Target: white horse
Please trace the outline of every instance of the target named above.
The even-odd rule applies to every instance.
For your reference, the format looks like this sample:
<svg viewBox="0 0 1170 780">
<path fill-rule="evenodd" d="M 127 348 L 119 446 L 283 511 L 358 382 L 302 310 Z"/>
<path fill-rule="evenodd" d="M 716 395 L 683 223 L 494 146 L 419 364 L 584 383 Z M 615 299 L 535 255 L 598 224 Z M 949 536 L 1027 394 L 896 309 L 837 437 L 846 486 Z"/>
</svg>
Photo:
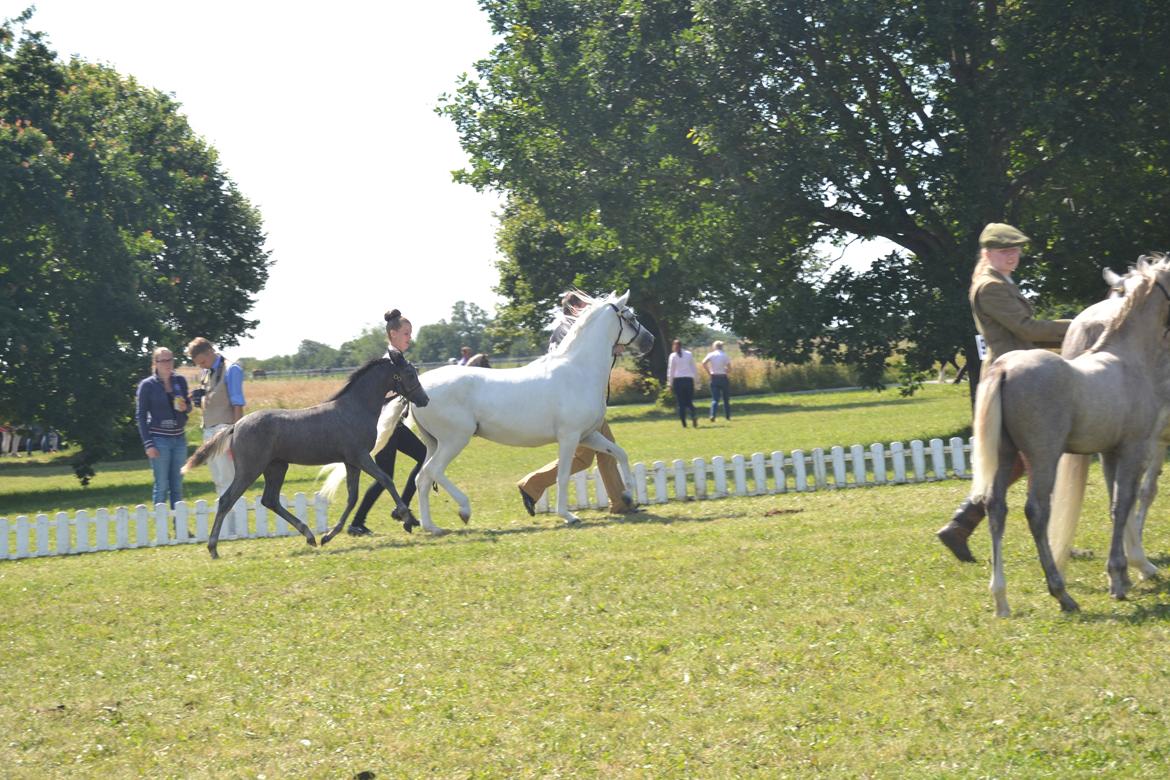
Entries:
<svg viewBox="0 0 1170 780">
<path fill-rule="evenodd" d="M 1081 512 L 1091 455 L 1065 453 L 1060 459 L 1052 495 L 1052 505 L 1048 531 L 1049 541 L 1057 568 L 1063 573 L 1066 567 Z M 1125 276 L 1120 276 L 1107 269 L 1102 274 L 1111 288 L 1111 297 L 1085 308 L 1073 321 L 1062 343 L 1061 356 L 1069 360 L 1089 350 L 1099 339 L 1109 324 L 1119 313 L 1126 295 L 1140 283 L 1142 276 L 1133 269 Z M 1151 460 L 1140 487 L 1134 512 L 1126 523 L 1124 546 L 1128 563 L 1139 570 L 1143 579 L 1159 577 L 1161 572 L 1147 557 L 1143 544 L 1144 523 L 1150 507 L 1157 494 L 1157 482 L 1162 470 L 1164 457 L 1155 456 Z M 1161 434 L 1162 453 L 1170 444 L 1170 427 Z"/>
<path fill-rule="evenodd" d="M 629 292 L 589 301 L 563 340 L 546 355 L 525 366 L 513 369 L 486 369 L 447 365 L 421 375 L 421 382 L 430 401 L 426 407 L 411 406 L 411 413 L 428 453 L 416 480 L 421 525 L 435 535 L 446 533 L 432 522 L 429 505 L 430 488 L 436 483 L 443 487 L 459 505 L 459 515 L 466 524 L 472 515 L 468 497 L 445 477 L 445 469 L 476 435 L 501 444 L 529 447 L 558 443 L 557 513 L 570 525 L 580 520 L 568 510 L 567 490 L 574 451 L 581 445 L 616 458 L 626 487 L 625 499 L 632 495 L 632 479 L 626 451 L 597 432 L 605 419 L 607 388 L 614 355 L 620 346 L 644 355 L 652 346 L 655 338 L 639 322 L 627 304 Z M 380 419 L 375 454 L 384 446 L 408 402 L 400 398 L 387 406 Z M 343 467 L 329 466 L 321 472 L 329 474 L 320 492 L 331 497 L 346 476 Z"/>
</svg>

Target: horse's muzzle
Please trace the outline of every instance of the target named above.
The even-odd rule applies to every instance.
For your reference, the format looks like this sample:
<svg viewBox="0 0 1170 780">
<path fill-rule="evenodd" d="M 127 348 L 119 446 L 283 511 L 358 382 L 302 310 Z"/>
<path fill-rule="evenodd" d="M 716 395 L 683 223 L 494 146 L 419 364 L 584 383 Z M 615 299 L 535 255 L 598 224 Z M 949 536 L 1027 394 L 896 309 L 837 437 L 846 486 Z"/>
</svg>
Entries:
<svg viewBox="0 0 1170 780">
<path fill-rule="evenodd" d="M 415 393 L 408 395 L 408 398 L 412 404 L 418 407 L 426 407 L 429 402 L 429 398 L 425 391 L 420 387 Z"/>
<path fill-rule="evenodd" d="M 642 329 L 630 348 L 639 355 L 644 355 L 650 352 L 653 347 L 655 340 L 655 336 L 646 329 Z"/>
</svg>

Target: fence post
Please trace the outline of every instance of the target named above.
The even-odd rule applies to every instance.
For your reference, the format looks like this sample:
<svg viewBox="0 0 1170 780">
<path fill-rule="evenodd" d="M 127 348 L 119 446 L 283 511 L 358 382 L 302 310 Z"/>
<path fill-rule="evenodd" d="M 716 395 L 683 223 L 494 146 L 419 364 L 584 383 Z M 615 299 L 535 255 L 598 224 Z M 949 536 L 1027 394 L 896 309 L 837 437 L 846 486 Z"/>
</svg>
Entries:
<svg viewBox="0 0 1170 780">
<path fill-rule="evenodd" d="M 189 530 L 189 525 L 190 505 L 185 501 L 178 501 L 175 506 L 174 513 L 175 543 L 187 543 L 193 540 L 193 537 Z"/>
<path fill-rule="evenodd" d="M 925 459 L 925 455 L 923 442 L 916 440 L 911 441 L 911 455 L 915 481 L 919 482 L 926 481 Z"/>
<path fill-rule="evenodd" d="M 761 495 L 767 493 L 766 465 L 764 454 L 760 452 L 755 452 L 751 457 L 754 491 L 753 495 Z"/>
<path fill-rule="evenodd" d="M 855 485 L 867 485 L 869 482 L 866 466 L 865 455 L 865 449 L 859 444 L 855 444 L 850 447 L 850 459 L 851 459 Z"/>
<path fill-rule="evenodd" d="M 741 455 L 737 454 L 732 457 L 733 472 L 735 487 L 735 495 L 740 496 L 747 495 L 746 474 L 746 463 L 745 458 Z"/>
<path fill-rule="evenodd" d="M 147 506 L 140 504 L 135 507 L 135 547 L 144 547 L 148 545 L 149 541 L 148 524 L 149 516 Z"/>
<path fill-rule="evenodd" d="M 70 520 L 68 514 L 63 511 L 56 513 L 54 524 L 56 531 L 56 555 L 68 555 L 71 551 L 71 538 Z M 49 554 L 46 546 L 44 549 L 45 554 Z"/>
<path fill-rule="evenodd" d="M 884 447 L 881 443 L 875 443 L 870 446 L 873 474 L 875 484 L 885 484 L 887 481 L 887 468 L 885 460 Z"/>
<path fill-rule="evenodd" d="M 692 460 L 693 468 L 695 495 L 696 500 L 704 500 L 707 496 L 707 472 L 705 459 L 701 457 L 697 457 Z"/>
<path fill-rule="evenodd" d="M 0 560 L 4 560 L 11 557 L 10 550 L 9 521 L 5 518 L 0 518 Z"/>
<path fill-rule="evenodd" d="M 727 484 L 727 476 L 726 463 L 724 457 L 716 455 L 711 459 L 711 468 L 714 478 L 714 492 L 712 497 L 717 498 L 725 497 L 728 495 Z"/>
<path fill-rule="evenodd" d="M 197 541 L 206 542 L 209 538 L 209 505 L 205 500 L 201 499 L 195 503 L 195 518 L 196 528 L 195 532 Z"/>
<path fill-rule="evenodd" d="M 773 472 L 775 491 L 777 493 L 785 493 L 787 490 L 787 477 L 784 468 L 784 454 L 779 451 L 773 451 L 771 455 L 771 463 Z"/>
<path fill-rule="evenodd" d="M 118 507 L 115 511 L 115 549 L 127 549 L 130 547 L 129 536 L 129 524 L 130 516 L 128 507 Z"/>
<path fill-rule="evenodd" d="M 643 462 L 638 462 L 633 465 L 633 477 L 634 481 L 633 490 L 633 495 L 637 504 L 642 505 L 649 503 L 648 496 L 647 468 Z"/>
<path fill-rule="evenodd" d="M 272 536 L 269 526 L 268 510 L 258 500 L 254 511 L 255 519 L 255 531 L 257 536 L 264 537 Z"/>
<path fill-rule="evenodd" d="M 954 437 L 950 439 L 952 460 L 955 476 L 964 477 L 968 477 L 965 459 L 964 442 L 960 437 Z"/>
<path fill-rule="evenodd" d="M 842 446 L 836 445 L 831 448 L 830 453 L 833 471 L 834 483 L 834 488 L 843 488 L 847 487 L 846 478 L 846 468 L 844 450 Z"/>
<path fill-rule="evenodd" d="M 21 558 L 30 557 L 30 526 L 28 516 L 21 515 L 16 518 L 16 547 L 15 558 Z"/>
<path fill-rule="evenodd" d="M 890 443 L 890 458 L 892 462 L 894 474 L 893 478 L 893 482 L 897 484 L 901 484 L 906 482 L 905 448 L 902 442 L 899 441 Z"/>
<path fill-rule="evenodd" d="M 76 539 L 72 551 L 77 553 L 88 552 L 92 550 L 89 539 L 91 522 L 87 510 L 82 509 L 77 511 L 76 516 Z"/>
<path fill-rule="evenodd" d="M 329 530 L 328 515 L 328 501 L 321 493 L 315 493 L 314 505 L 316 514 L 316 529 L 317 533 L 324 533 Z M 263 508 L 258 499 L 256 505 L 258 513 Z"/>
<path fill-rule="evenodd" d="M 795 488 L 797 492 L 804 492 L 808 490 L 806 467 L 804 453 L 802 449 L 793 450 L 791 455 L 794 474 Z"/>
<path fill-rule="evenodd" d="M 689 499 L 687 488 L 686 466 L 684 461 L 680 459 L 675 459 L 672 464 L 674 475 L 674 497 L 678 500 L 684 501 Z"/>
<path fill-rule="evenodd" d="M 36 548 L 34 552 L 34 556 L 40 556 L 49 555 L 49 521 L 47 515 L 43 514 L 38 514 L 36 518 Z"/>
<path fill-rule="evenodd" d="M 311 523 L 311 519 L 309 515 L 307 496 L 302 492 L 298 492 L 294 495 L 295 509 L 294 514 L 300 521 L 308 527 Z M 245 522 L 244 531 L 247 532 L 246 517 L 245 515 Z"/>
<path fill-rule="evenodd" d="M 574 509 L 590 508 L 590 497 L 589 482 L 596 472 L 596 467 L 588 472 L 583 471 L 573 475 L 570 481 L 574 488 L 575 500 L 572 507 Z M 604 487 L 602 487 L 600 492 L 604 495 Z"/>
<path fill-rule="evenodd" d="M 659 460 L 654 462 L 653 468 L 655 491 L 655 499 L 654 503 L 663 503 L 667 502 L 667 488 L 666 467 L 663 461 Z"/>
<path fill-rule="evenodd" d="M 812 462 L 815 488 L 819 490 L 827 488 L 827 473 L 825 457 L 823 448 L 818 447 L 813 449 L 812 454 Z"/>
<path fill-rule="evenodd" d="M 109 511 L 105 508 L 101 508 L 95 511 L 95 550 L 102 551 L 109 549 Z"/>
<path fill-rule="evenodd" d="M 932 468 L 936 479 L 944 479 L 946 476 L 946 469 L 944 443 L 941 439 L 935 438 L 930 441 L 930 445 Z"/>
<path fill-rule="evenodd" d="M 169 506 L 163 503 L 159 503 L 154 506 L 154 539 L 151 546 L 170 544 L 170 513 Z"/>
</svg>

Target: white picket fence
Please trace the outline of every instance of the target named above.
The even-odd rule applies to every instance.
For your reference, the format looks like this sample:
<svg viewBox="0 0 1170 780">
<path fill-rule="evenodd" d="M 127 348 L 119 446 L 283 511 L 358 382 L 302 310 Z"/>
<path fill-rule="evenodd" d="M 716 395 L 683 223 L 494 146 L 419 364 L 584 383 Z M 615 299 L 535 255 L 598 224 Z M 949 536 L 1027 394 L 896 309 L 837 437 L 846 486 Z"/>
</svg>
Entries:
<svg viewBox="0 0 1170 780">
<path fill-rule="evenodd" d="M 806 451 L 756 453 L 751 456 L 696 458 L 689 463 L 681 461 L 632 464 L 638 504 L 711 499 L 923 482 L 970 477 L 966 464 L 971 442 L 955 437 L 946 442 L 940 440 L 882 443 Z M 191 505 L 180 501 L 172 511 L 166 504 L 101 510 L 16 517 L 13 521 L 0 516 L 0 560 L 74 554 L 87 552 L 206 542 L 217 504 L 200 500 Z M 271 513 L 256 500 L 244 498 L 225 520 L 220 540 L 286 536 L 299 533 L 275 513 Z M 570 509 L 605 508 L 609 500 L 596 467 L 570 478 Z M 291 504 L 283 495 L 280 502 L 318 534 L 328 530 L 328 503 L 321 495 L 294 494 Z M 537 501 L 537 511 L 548 512 L 555 499 L 555 486 Z"/>
<path fill-rule="evenodd" d="M 955 437 L 946 442 L 937 438 L 925 443 L 918 440 L 904 443 L 840 446 L 834 446 L 827 452 L 821 447 L 806 451 L 755 453 L 749 458 L 737 454 L 731 457 L 695 458 L 690 463 L 676 459 L 670 465 L 658 460 L 648 467 L 642 463 L 632 464 L 638 504 L 659 504 L 671 501 L 707 500 L 735 496 L 750 496 L 934 481 L 950 478 L 971 478 L 966 465 L 971 442 Z M 603 508 L 608 506 L 608 497 L 596 466 L 593 470 L 576 473 L 570 480 L 569 509 Z M 537 511 L 549 512 L 555 503 L 555 486 L 549 488 L 537 503 Z"/>
<path fill-rule="evenodd" d="M 167 504 L 157 504 L 152 508 L 140 504 L 134 508 L 98 509 L 94 511 L 80 510 L 73 514 L 58 512 L 53 517 L 43 514 L 18 516 L 11 520 L 0 516 L 0 560 L 76 554 L 88 552 L 206 542 L 217 504 L 200 500 L 193 503 L 178 502 L 173 510 Z M 243 498 L 237 504 L 234 511 L 225 517 L 219 540 L 300 535 L 283 518 L 262 506 L 257 499 Z M 310 496 L 297 492 L 290 502 L 282 495 L 281 504 L 317 533 L 328 529 L 328 502 L 317 494 Z"/>
</svg>

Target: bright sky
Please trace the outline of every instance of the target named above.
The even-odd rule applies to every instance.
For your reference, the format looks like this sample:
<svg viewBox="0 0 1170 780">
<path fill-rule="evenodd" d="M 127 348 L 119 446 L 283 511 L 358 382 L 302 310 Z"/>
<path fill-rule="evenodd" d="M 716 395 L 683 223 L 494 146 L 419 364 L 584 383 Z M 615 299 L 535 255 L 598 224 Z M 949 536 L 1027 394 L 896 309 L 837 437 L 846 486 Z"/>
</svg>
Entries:
<svg viewBox="0 0 1170 780">
<path fill-rule="evenodd" d="M 218 150 L 224 169 L 262 214 L 274 265 L 251 316 L 261 321 L 249 339 L 225 350 L 231 357 L 266 357 L 294 352 L 304 338 L 337 346 L 382 320 L 383 311 L 398 306 L 416 327 L 450 317 L 452 304 L 462 299 L 494 312 L 496 197 L 452 182 L 450 172 L 467 164 L 452 123 L 434 113 L 440 94 L 454 90 L 457 78 L 490 53 L 493 43 L 487 19 L 474 0 L 426 0 L 419 2 L 262 3 L 245 0 L 38 0 L 30 28 L 46 32 L 57 54 L 106 63 L 146 85 L 174 95 L 194 130 Z M 0 17 L 13 18 L 32 2 L 0 1 Z"/>
</svg>

